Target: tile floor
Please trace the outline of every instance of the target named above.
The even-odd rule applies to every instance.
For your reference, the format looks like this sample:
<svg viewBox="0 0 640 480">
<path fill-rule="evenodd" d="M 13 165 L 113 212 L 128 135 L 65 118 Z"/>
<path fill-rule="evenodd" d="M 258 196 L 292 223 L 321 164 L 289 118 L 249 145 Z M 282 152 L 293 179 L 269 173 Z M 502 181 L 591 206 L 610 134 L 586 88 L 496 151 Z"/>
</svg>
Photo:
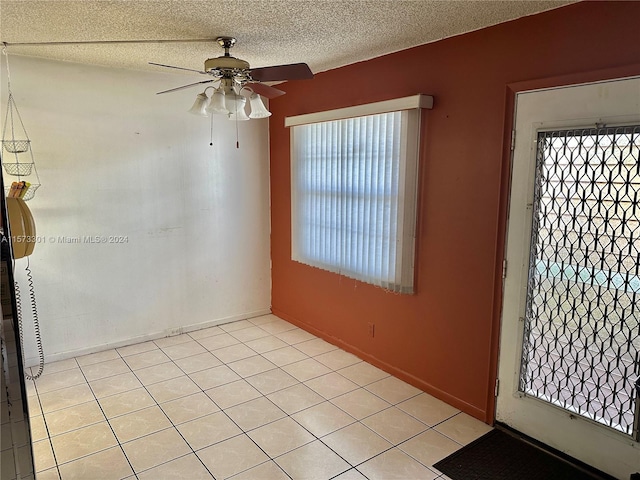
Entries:
<svg viewBox="0 0 640 480">
<path fill-rule="evenodd" d="M 49 364 L 43 376 L 29 386 L 29 403 L 37 480 L 182 479 L 210 479 L 259 480 L 302 479 L 373 480 L 446 478 L 431 465 L 486 432 L 490 427 L 334 346 L 274 316 L 268 315 Z"/>
</svg>

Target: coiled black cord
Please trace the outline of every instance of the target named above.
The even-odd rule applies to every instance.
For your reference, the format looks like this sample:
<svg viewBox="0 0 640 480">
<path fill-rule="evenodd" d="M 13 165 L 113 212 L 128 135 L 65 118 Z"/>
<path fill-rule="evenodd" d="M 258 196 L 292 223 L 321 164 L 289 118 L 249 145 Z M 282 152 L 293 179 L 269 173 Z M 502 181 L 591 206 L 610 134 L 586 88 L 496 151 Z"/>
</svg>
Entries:
<svg viewBox="0 0 640 480">
<path fill-rule="evenodd" d="M 29 380 L 34 380 L 40 377 L 43 372 L 44 366 L 44 353 L 38 318 L 37 308 L 33 278 L 29 263 L 29 259 L 27 256 L 27 265 L 25 269 L 29 288 L 29 293 L 32 313 L 35 339 L 39 357 L 39 363 L 38 372 L 34 375 L 25 374 L 25 377 Z M 24 365 L 24 339 L 23 334 L 22 311 L 21 299 L 19 285 L 15 281 L 16 306 L 19 330 L 19 334 L 22 347 L 23 363 Z"/>
</svg>

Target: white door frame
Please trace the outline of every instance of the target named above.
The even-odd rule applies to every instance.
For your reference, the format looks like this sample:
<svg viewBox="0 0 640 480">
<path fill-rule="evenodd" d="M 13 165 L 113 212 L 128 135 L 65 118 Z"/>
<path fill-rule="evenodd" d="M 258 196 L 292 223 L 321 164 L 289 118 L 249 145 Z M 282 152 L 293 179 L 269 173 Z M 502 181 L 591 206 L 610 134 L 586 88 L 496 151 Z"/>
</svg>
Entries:
<svg viewBox="0 0 640 480">
<path fill-rule="evenodd" d="M 523 339 L 523 324 L 527 287 L 535 165 L 537 131 L 543 129 L 581 127 L 594 127 L 596 123 L 617 124 L 640 122 L 640 76 L 630 79 L 616 80 L 522 92 L 516 95 L 514 120 L 515 142 L 512 159 L 512 172 L 505 256 L 508 267 L 504 283 L 498 373 L 500 389 L 496 402 L 496 419 L 550 446 L 616 477 L 627 480 L 632 472 L 640 471 L 640 445 L 627 436 L 537 399 L 525 396 L 518 391 L 520 362 Z"/>
</svg>

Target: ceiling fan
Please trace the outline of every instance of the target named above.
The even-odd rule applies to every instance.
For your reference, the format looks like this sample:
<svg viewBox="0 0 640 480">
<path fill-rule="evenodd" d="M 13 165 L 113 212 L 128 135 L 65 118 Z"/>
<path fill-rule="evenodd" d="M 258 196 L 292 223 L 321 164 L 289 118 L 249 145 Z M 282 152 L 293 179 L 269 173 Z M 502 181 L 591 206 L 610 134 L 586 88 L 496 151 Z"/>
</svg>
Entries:
<svg viewBox="0 0 640 480">
<path fill-rule="evenodd" d="M 256 68 L 251 68 L 247 61 L 232 56 L 229 51 L 236 43 L 236 39 L 232 37 L 219 37 L 215 40 L 224 50 L 224 55 L 214 58 L 207 59 L 204 63 L 204 70 L 198 70 L 150 62 L 150 64 L 163 67 L 195 72 L 213 77 L 205 80 L 159 92 L 158 94 L 168 93 L 195 86 L 210 83 L 220 82 L 218 89 L 222 94 L 230 94 L 232 89 L 238 95 L 243 88 L 248 88 L 252 92 L 268 98 L 274 98 L 285 93 L 283 91 L 263 83 L 277 81 L 309 79 L 313 78 L 313 74 L 306 63 L 299 63 Z"/>
</svg>

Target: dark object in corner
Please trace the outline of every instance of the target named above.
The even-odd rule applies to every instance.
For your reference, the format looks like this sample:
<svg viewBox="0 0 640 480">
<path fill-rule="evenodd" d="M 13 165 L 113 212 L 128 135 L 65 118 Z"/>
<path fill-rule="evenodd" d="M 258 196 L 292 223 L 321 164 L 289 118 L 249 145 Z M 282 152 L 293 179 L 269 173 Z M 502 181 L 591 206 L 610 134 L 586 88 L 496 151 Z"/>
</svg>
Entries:
<svg viewBox="0 0 640 480">
<path fill-rule="evenodd" d="M 521 434 L 499 427 L 490 432 L 437 463 L 433 466 L 454 480 L 609 480 L 614 480 L 612 477 L 587 466 L 572 463 L 569 458 L 562 458 L 562 454 L 548 451 L 541 446 L 525 440 Z"/>
</svg>

